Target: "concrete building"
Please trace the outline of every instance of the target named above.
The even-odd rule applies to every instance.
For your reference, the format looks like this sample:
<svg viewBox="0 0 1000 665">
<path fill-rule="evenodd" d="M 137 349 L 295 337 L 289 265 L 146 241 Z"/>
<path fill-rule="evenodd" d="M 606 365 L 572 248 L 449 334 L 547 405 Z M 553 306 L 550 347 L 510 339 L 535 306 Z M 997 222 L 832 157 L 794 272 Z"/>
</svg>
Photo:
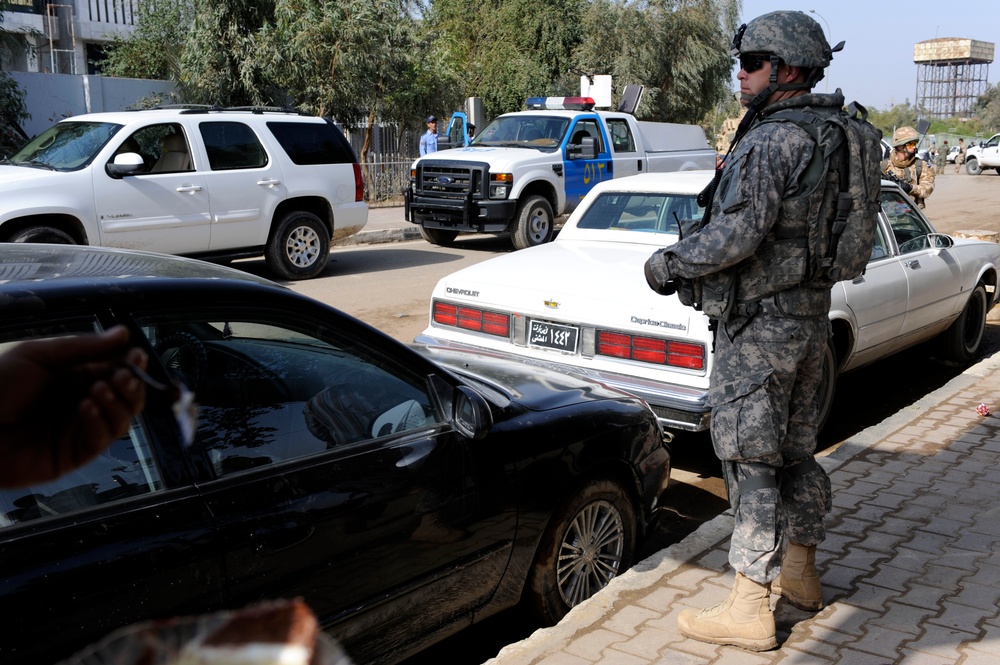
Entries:
<svg viewBox="0 0 1000 665">
<path fill-rule="evenodd" d="M 4 69 L 9 72 L 34 72 L 58 74 L 83 75 L 97 73 L 95 62 L 101 59 L 102 46 L 110 42 L 115 34 L 128 34 L 134 29 L 139 9 L 139 0 L 7 0 L 8 10 L 3 12 L 2 31 L 24 33 L 32 49 L 14 52 L 8 51 L 1 54 Z"/>
</svg>

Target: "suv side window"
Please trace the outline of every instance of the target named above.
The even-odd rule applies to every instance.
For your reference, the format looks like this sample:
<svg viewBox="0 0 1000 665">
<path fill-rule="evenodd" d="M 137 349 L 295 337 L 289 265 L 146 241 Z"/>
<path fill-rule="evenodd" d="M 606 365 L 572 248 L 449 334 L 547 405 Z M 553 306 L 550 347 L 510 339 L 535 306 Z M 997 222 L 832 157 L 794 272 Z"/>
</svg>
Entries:
<svg viewBox="0 0 1000 665">
<path fill-rule="evenodd" d="M 161 316 L 139 320 L 157 356 L 195 392 L 199 404 L 198 426 L 193 449 L 205 455 L 218 477 L 318 454 L 326 451 L 432 426 L 440 420 L 423 378 L 347 340 L 321 339 L 292 327 L 272 322 L 265 323 L 246 317 L 218 318 Z"/>
<path fill-rule="evenodd" d="M 136 153 L 142 157 L 145 165 L 137 174 L 150 173 L 182 172 L 192 170 L 190 155 L 183 129 L 178 123 L 163 123 L 143 127 L 124 139 L 111 158 L 124 153 Z"/>
<path fill-rule="evenodd" d="M 128 434 L 115 441 L 90 463 L 49 482 L 22 488 L 0 490 L 0 528 L 47 517 L 66 514 L 152 492 L 162 489 L 163 485 L 148 438 L 140 420 L 134 419 Z M 16 336 L 0 332 L 0 354 L 21 341 L 56 337 L 71 334 L 96 331 L 100 329 L 95 320 L 83 319 L 50 324 L 17 331 Z"/>
<path fill-rule="evenodd" d="M 293 162 L 298 165 L 339 164 L 352 164 L 357 161 L 353 149 L 337 128 L 330 123 L 314 123 L 269 121 L 266 126 Z"/>
<path fill-rule="evenodd" d="M 203 139 L 208 157 L 210 169 L 214 171 L 239 169 L 260 168 L 267 165 L 268 157 L 258 138 L 252 129 L 244 123 L 231 121 L 204 121 L 198 126 Z"/>
</svg>

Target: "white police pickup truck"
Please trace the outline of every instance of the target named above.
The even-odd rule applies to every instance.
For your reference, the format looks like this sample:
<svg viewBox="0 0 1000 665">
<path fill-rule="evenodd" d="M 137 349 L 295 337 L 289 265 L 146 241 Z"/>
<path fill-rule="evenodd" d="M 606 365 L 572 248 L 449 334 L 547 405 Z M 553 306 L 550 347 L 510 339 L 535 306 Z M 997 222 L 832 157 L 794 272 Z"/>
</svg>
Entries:
<svg viewBox="0 0 1000 665">
<path fill-rule="evenodd" d="M 967 150 L 965 160 L 966 169 L 968 174 L 973 175 L 980 175 L 984 170 L 994 168 L 1000 174 L 1000 134 L 996 134 L 987 141 L 981 146 L 970 146 Z"/>
<path fill-rule="evenodd" d="M 716 152 L 711 148 L 701 126 L 668 123 L 640 122 L 627 112 L 594 111 L 594 100 L 589 97 L 529 98 L 528 110 L 502 115 L 493 120 L 467 147 L 441 151 L 420 158 L 411 166 L 411 184 L 405 195 L 405 219 L 420 226 L 423 237 L 433 244 L 449 245 L 459 233 L 510 233 L 514 246 L 519 249 L 546 243 L 552 239 L 555 217 L 572 212 L 594 185 L 601 181 L 644 173 L 715 168 Z"/>
</svg>

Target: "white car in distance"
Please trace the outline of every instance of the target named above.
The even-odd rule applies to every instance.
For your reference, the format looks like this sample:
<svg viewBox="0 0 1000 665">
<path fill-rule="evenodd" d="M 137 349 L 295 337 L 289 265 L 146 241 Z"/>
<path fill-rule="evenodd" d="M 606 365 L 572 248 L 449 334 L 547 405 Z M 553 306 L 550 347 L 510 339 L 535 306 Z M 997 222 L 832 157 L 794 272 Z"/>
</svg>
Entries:
<svg viewBox="0 0 1000 665">
<path fill-rule="evenodd" d="M 501 256 L 441 278 L 432 295 L 429 326 L 415 342 L 487 349 L 594 377 L 646 399 L 665 427 L 693 432 L 708 429 L 710 412 L 706 399 L 712 365 L 712 334 L 707 317 L 672 296 L 659 296 L 647 286 L 642 266 L 654 251 L 677 241 L 679 220 L 700 219 L 704 212 L 695 199 L 714 175 L 709 171 L 641 175 L 598 184 L 568 221 L 554 242 Z M 952 358 L 968 362 L 978 354 L 988 310 L 996 303 L 1000 244 L 938 235 L 920 209 L 892 182 L 882 181 L 882 209 L 872 258 L 863 276 L 835 285 L 830 315 L 832 330 L 820 398 L 824 418 L 829 412 L 838 375 L 938 336 L 944 352 Z"/>
</svg>

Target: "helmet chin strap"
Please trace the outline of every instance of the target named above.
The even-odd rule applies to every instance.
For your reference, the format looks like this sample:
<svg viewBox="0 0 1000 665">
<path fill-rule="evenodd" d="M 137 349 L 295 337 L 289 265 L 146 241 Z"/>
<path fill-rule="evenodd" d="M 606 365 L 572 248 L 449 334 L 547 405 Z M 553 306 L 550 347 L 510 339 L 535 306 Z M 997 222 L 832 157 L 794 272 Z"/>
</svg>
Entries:
<svg viewBox="0 0 1000 665">
<path fill-rule="evenodd" d="M 770 69 L 769 84 L 762 91 L 748 101 L 746 105 L 749 111 L 752 107 L 756 112 L 763 108 L 769 97 L 776 91 L 794 91 L 803 90 L 808 91 L 812 89 L 814 81 L 807 82 L 789 83 L 779 84 L 777 80 L 780 59 L 772 53 L 769 58 L 771 70 Z"/>
</svg>

